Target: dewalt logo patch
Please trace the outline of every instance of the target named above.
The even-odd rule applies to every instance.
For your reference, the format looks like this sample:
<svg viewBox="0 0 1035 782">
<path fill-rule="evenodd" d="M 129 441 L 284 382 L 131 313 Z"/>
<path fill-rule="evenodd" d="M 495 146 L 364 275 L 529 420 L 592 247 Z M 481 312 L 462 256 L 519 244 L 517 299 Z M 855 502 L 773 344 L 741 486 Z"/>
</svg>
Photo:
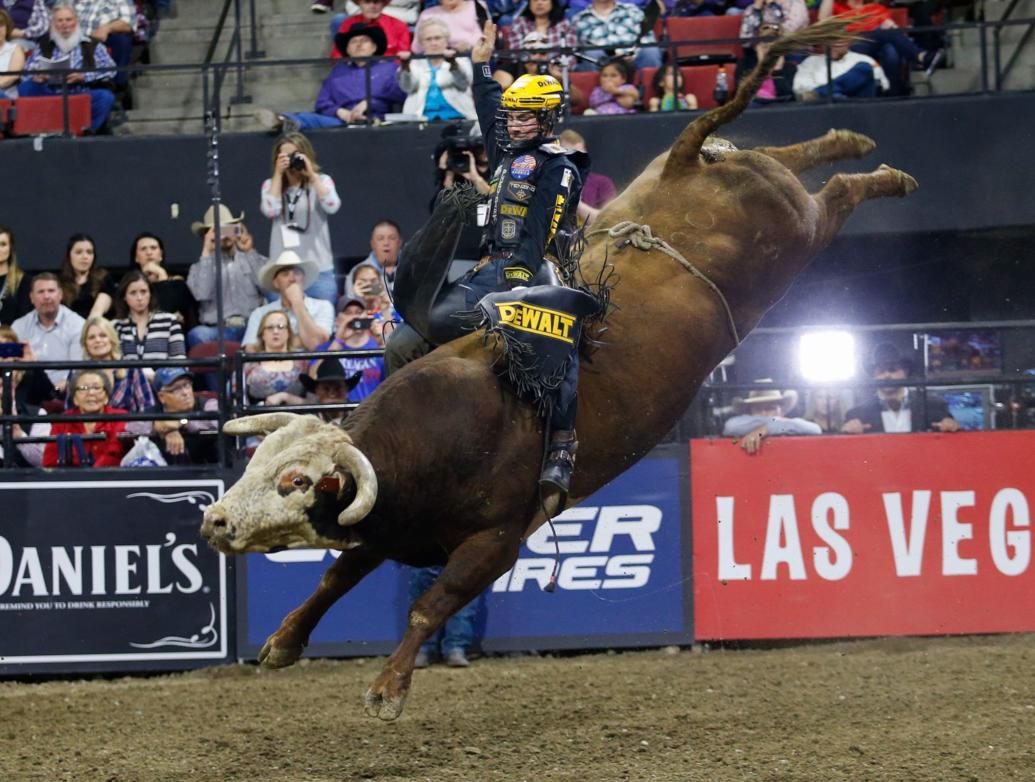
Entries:
<svg viewBox="0 0 1035 782">
<path fill-rule="evenodd" d="M 540 335 L 570 344 L 574 343 L 573 331 L 576 321 L 575 317 L 563 312 L 515 301 L 516 302 L 497 302 L 493 304 L 499 312 L 500 323 L 514 329 Z"/>
<path fill-rule="evenodd" d="M 500 206 L 500 214 L 518 217 L 525 217 L 528 213 L 528 207 L 526 206 L 505 203 Z"/>
</svg>

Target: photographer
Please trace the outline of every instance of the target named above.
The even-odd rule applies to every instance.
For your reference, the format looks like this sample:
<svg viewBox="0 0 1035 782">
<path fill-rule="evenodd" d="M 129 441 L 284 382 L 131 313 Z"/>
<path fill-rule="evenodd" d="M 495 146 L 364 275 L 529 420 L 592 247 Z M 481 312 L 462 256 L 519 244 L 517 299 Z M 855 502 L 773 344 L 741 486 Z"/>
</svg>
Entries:
<svg viewBox="0 0 1035 782">
<path fill-rule="evenodd" d="M 374 319 L 368 315 L 364 301 L 357 298 L 342 298 L 335 324 L 335 333 L 333 339 L 315 348 L 321 351 L 375 350 L 382 347 L 372 334 Z M 345 357 L 338 359 L 346 377 L 350 378 L 361 372 L 361 378 L 348 393 L 348 402 L 358 402 L 371 394 L 384 378 L 384 358 L 380 356 L 360 358 Z M 331 361 L 335 359 L 315 359 L 310 362 L 308 373 L 317 382 L 320 378 L 319 369 L 323 361 Z"/>
<path fill-rule="evenodd" d="M 486 197 L 490 192 L 490 186 L 487 181 L 491 174 L 488 157 L 477 123 L 472 126 L 469 133 L 465 133 L 461 124 L 451 124 L 442 131 L 441 139 L 434 152 L 436 163 L 436 188 L 429 207 L 431 211 L 440 190 L 453 188 L 459 179 L 468 180 L 480 194 Z M 480 258 L 483 229 L 476 225 L 465 225 L 462 229 L 455 255 L 458 259 L 472 260 Z"/>
<path fill-rule="evenodd" d="M 291 250 L 302 258 L 317 263 L 319 277 L 305 292 L 309 296 L 327 301 L 333 305 L 337 297 L 337 287 L 327 218 L 339 210 L 341 203 L 332 178 L 320 172 L 311 143 L 302 133 L 292 132 L 280 137 L 273 148 L 273 176 L 264 181 L 261 188 L 261 212 L 273 222 L 270 241 L 270 257 L 277 258 L 286 250 Z"/>
<path fill-rule="evenodd" d="M 47 414 L 36 405 L 44 396 L 34 392 L 33 386 L 48 391 L 45 396 L 53 396 L 53 388 L 43 372 L 39 370 L 20 370 L 12 372 L 12 415 L 23 415 L 42 416 Z M 0 326 L 0 362 L 35 361 L 30 344 L 20 342 L 18 336 L 10 326 Z M 14 467 L 40 467 L 44 448 L 43 444 L 18 444 L 13 457 Z M 50 424 L 46 422 L 35 422 L 26 430 L 19 424 L 13 424 L 12 433 L 14 438 L 47 436 L 50 432 Z M 2 445 L 0 442 L 0 460 L 3 456 Z"/>
</svg>

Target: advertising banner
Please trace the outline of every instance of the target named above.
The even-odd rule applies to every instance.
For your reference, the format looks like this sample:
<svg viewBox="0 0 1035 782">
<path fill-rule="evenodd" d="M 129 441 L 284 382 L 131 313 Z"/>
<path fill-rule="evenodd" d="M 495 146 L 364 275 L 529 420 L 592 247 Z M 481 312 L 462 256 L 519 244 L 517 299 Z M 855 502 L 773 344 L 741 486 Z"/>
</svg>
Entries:
<svg viewBox="0 0 1035 782">
<path fill-rule="evenodd" d="M 767 439 L 760 454 L 750 456 L 728 440 L 692 440 L 691 461 L 695 635 L 697 639 L 755 639 L 1035 631 L 1035 574 L 1031 560 L 1031 503 L 1035 500 L 1034 431 L 984 433 L 875 435 Z"/>
<path fill-rule="evenodd" d="M 490 651 L 631 646 L 689 642 L 691 637 L 686 522 L 681 487 L 686 485 L 685 451 L 680 447 L 653 453 L 576 507 L 569 510 L 535 532 L 524 545 L 515 566 L 488 588 L 479 603 L 475 630 L 483 649 Z M 387 562 L 367 577 L 331 609 L 316 628 L 306 653 L 314 655 L 354 656 L 384 653 L 393 650 L 404 631 L 409 603 L 410 568 Z M 248 555 L 239 583 L 239 651 L 242 656 L 254 656 L 285 615 L 306 600 L 334 559 L 334 551 L 296 550 L 267 555 Z M 544 593 L 559 552 L 558 588 L 552 593 Z"/>
<path fill-rule="evenodd" d="M 231 658 L 228 621 L 230 601 L 225 559 L 202 542 L 198 533 L 203 509 L 222 495 L 223 481 L 203 478 L 173 478 L 177 471 L 164 470 L 153 479 L 124 480 L 104 471 L 83 472 L 83 480 L 28 480 L 0 483 L 0 673 L 149 670 L 196 667 Z"/>
</svg>

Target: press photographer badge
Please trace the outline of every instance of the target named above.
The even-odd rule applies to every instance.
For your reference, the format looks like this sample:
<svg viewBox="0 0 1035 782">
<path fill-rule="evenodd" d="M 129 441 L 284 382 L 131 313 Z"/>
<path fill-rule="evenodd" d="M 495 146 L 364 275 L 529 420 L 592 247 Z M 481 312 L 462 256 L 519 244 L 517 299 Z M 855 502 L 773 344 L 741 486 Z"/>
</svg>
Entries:
<svg viewBox="0 0 1035 782">
<path fill-rule="evenodd" d="M 282 245 L 284 249 L 297 248 L 301 242 L 301 234 L 297 231 L 287 225 L 281 225 Z"/>
</svg>

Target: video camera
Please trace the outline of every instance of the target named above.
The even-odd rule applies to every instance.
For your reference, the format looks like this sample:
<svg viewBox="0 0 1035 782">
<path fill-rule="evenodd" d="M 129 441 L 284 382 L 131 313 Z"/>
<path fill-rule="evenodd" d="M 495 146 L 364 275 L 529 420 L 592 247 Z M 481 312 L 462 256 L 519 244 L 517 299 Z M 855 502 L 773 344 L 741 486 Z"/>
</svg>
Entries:
<svg viewBox="0 0 1035 782">
<path fill-rule="evenodd" d="M 446 164 L 447 170 L 460 174 L 467 173 L 470 167 L 470 160 L 465 153 L 469 152 L 476 157 L 484 146 L 481 138 L 464 135 L 454 135 L 445 138 L 445 148 L 448 154 Z"/>
</svg>

